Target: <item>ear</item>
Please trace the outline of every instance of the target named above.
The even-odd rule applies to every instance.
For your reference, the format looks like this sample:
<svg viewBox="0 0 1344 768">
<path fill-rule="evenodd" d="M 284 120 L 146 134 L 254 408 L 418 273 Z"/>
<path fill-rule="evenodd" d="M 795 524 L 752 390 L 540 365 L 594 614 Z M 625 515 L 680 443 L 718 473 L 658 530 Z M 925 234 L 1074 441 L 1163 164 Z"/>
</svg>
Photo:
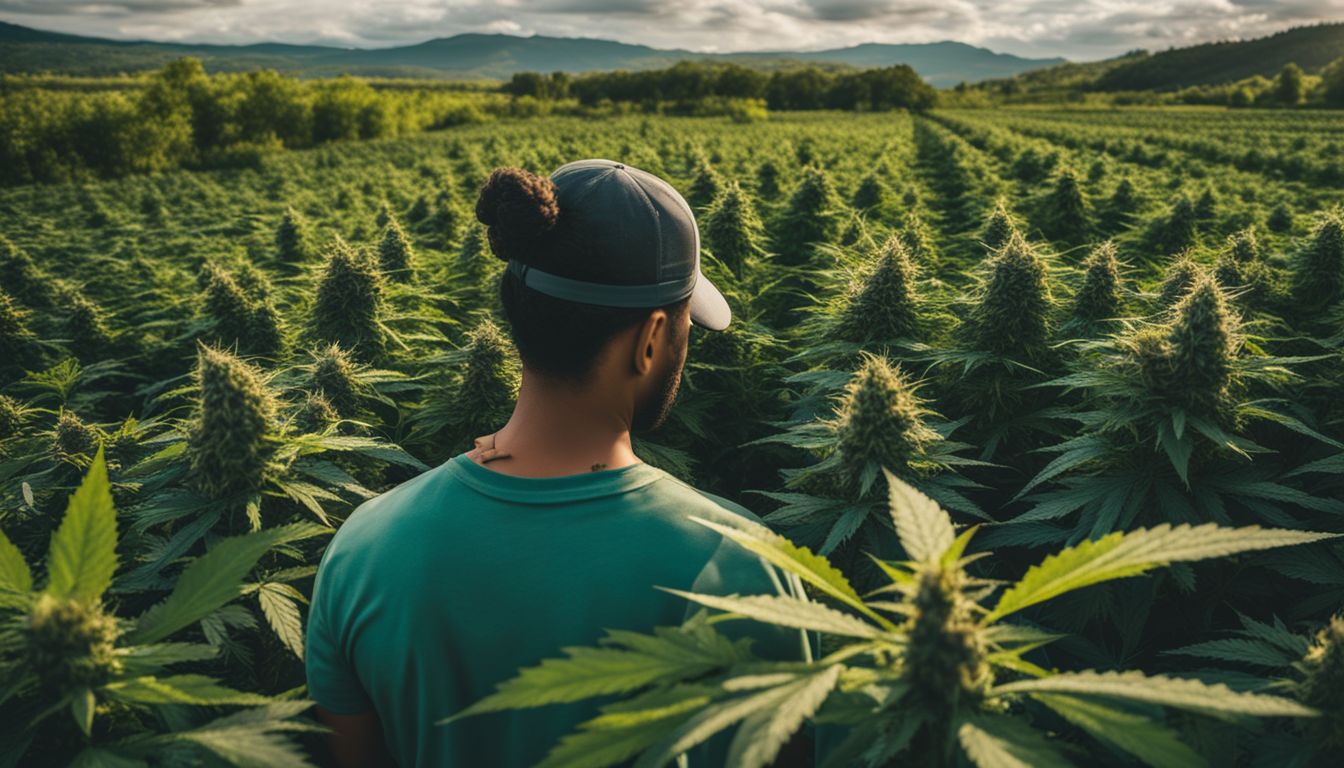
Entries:
<svg viewBox="0 0 1344 768">
<path fill-rule="evenodd" d="M 648 374 L 655 366 L 659 348 L 664 342 L 669 330 L 670 317 L 664 309 L 654 309 L 636 331 L 632 362 L 634 371 L 640 375 Z"/>
</svg>

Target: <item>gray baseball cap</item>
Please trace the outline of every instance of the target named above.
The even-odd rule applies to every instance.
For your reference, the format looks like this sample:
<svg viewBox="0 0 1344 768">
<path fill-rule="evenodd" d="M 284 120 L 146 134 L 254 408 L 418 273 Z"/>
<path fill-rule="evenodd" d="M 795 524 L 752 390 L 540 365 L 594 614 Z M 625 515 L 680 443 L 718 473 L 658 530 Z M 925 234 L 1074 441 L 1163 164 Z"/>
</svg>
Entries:
<svg viewBox="0 0 1344 768">
<path fill-rule="evenodd" d="M 667 182 L 648 172 L 611 160 L 589 159 L 567 163 L 551 173 L 560 213 L 552 238 L 557 248 L 586 253 L 583 259 L 556 259 L 552 268 L 541 270 L 510 259 L 509 268 L 528 287 L 559 299 L 601 306 L 633 308 L 656 308 L 690 297 L 691 321 L 710 330 L 725 330 L 731 321 L 731 310 L 721 293 L 700 271 L 700 239 L 693 212 L 683 197 Z"/>
</svg>

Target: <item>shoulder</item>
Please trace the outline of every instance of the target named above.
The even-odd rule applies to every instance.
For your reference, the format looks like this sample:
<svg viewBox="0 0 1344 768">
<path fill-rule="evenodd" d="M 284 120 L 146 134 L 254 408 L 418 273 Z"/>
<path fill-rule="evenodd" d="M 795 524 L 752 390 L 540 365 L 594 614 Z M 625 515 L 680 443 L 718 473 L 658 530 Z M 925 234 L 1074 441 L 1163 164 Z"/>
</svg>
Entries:
<svg viewBox="0 0 1344 768">
<path fill-rule="evenodd" d="M 427 498 L 447 492 L 454 482 L 451 475 L 441 465 L 424 472 L 362 503 L 353 510 L 340 526 L 332 538 L 323 557 L 323 564 L 350 551 L 362 549 L 385 538 L 386 534 L 400 518 L 419 509 L 424 509 Z"/>
<path fill-rule="evenodd" d="M 697 488 L 663 471 L 663 477 L 658 484 L 685 497 L 690 513 L 732 525 L 739 524 L 743 519 L 760 524 L 764 524 L 761 518 L 742 505 L 725 498 Z"/>
</svg>

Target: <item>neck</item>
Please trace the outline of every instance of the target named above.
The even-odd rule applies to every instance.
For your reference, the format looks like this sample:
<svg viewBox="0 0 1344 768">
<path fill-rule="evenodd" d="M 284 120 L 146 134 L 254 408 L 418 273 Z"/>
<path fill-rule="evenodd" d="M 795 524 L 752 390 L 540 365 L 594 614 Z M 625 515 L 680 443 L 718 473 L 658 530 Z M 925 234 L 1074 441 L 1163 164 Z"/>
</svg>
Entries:
<svg viewBox="0 0 1344 768">
<path fill-rule="evenodd" d="M 640 462 L 632 450 L 630 433 L 633 405 L 622 402 L 625 398 L 600 386 L 578 386 L 546 379 L 524 369 L 517 402 L 509 421 L 495 434 L 495 447 L 510 456 L 489 462 L 489 468 L 507 474 L 528 477 L 555 477 L 623 467 Z"/>
</svg>

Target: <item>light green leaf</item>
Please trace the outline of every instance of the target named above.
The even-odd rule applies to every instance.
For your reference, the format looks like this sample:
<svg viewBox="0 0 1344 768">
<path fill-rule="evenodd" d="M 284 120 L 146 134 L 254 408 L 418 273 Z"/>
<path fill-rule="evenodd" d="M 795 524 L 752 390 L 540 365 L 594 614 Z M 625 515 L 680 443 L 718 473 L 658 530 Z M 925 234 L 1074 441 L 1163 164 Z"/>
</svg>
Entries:
<svg viewBox="0 0 1344 768">
<path fill-rule="evenodd" d="M 1045 737 L 1028 726 L 1008 717 L 994 716 L 983 716 L 964 720 L 957 729 L 958 740 L 972 763 L 980 768 L 1071 768 L 1071 764 L 1052 747 Z"/>
<path fill-rule="evenodd" d="M 890 513 L 901 543 L 910 559 L 922 562 L 934 562 L 953 545 L 955 533 L 950 517 L 937 503 L 884 469 L 888 485 Z"/>
<path fill-rule="evenodd" d="M 193 561 L 181 574 L 173 591 L 167 599 L 149 609 L 139 618 L 135 629 L 127 635 L 130 643 L 152 643 L 167 637 L 174 632 L 199 620 L 240 595 L 244 578 L 266 552 L 275 546 L 331 532 L 328 528 L 310 523 L 297 523 L 218 541 L 208 552 Z"/>
<path fill-rule="evenodd" d="M 120 648 L 116 651 L 124 667 L 124 675 L 137 676 L 153 674 L 165 666 L 192 661 L 208 661 L 218 656 L 218 649 L 211 645 L 188 643 L 163 643 L 159 644 L 138 645 Z"/>
<path fill-rule="evenodd" d="M 862 612 L 888 629 L 893 629 L 894 625 L 868 608 L 843 574 L 827 560 L 758 524 L 742 520 L 740 529 L 693 516 L 689 519 L 714 530 L 785 571 L 796 575 L 832 597 Z"/>
<path fill-rule="evenodd" d="M 599 716 L 579 725 L 579 730 L 563 737 L 535 768 L 603 768 L 624 763 L 665 737 L 695 712 L 711 702 L 717 690 L 711 686 L 697 685 L 679 685 L 671 688 L 653 690 L 626 701 L 605 705 Z"/>
<path fill-rule="evenodd" d="M 6 591 L 16 593 L 28 593 L 32 587 L 32 578 L 30 570 L 18 548 L 0 530 L 0 591 Z"/>
<path fill-rule="evenodd" d="M 1016 681 L 991 689 L 991 695 L 1054 693 L 1102 697 L 1167 706 L 1220 717 L 1240 715 L 1306 717 L 1317 715 L 1316 711 L 1290 699 L 1265 694 L 1236 692 L 1222 684 L 1209 684 L 1196 679 L 1146 675 L 1138 671 L 1110 672 L 1083 671 L 1057 674 L 1045 678 Z"/>
<path fill-rule="evenodd" d="M 72 716 L 79 727 L 86 737 L 91 735 L 92 726 L 96 707 L 96 700 L 93 691 L 87 687 L 75 692 L 71 697 L 70 703 Z"/>
<path fill-rule="evenodd" d="M 1076 697 L 1053 694 L 1040 694 L 1033 697 L 1070 722 L 1086 731 L 1094 737 L 1136 757 L 1154 768 L 1197 768 L 1208 763 L 1180 739 L 1174 731 L 1147 717 Z"/>
<path fill-rule="evenodd" d="M 1288 546 L 1334 538 L 1335 534 L 1266 529 L 1255 526 L 1225 529 L 1214 524 L 1172 526 L 1164 524 L 1150 529 L 1140 529 L 1126 533 L 1117 532 L 1056 553 L 1029 569 L 1022 579 L 1004 592 L 995 607 L 983 620 L 988 623 L 1011 613 L 1077 589 L 1110 580 L 1131 577 L 1173 562 L 1186 562 L 1225 556 L 1241 552 Z"/>
<path fill-rule="evenodd" d="M 124 701 L 145 704 L 226 705 L 224 704 L 253 705 L 265 704 L 271 701 L 268 697 L 258 694 L 239 691 L 224 686 L 208 676 L 194 674 L 185 674 L 166 677 L 146 676 L 113 682 L 103 687 L 108 696 Z"/>
<path fill-rule="evenodd" d="M 788 686 L 793 690 L 778 707 L 750 715 L 740 725 L 729 747 L 727 765 L 742 768 L 763 768 L 773 762 L 781 749 L 808 718 L 814 714 L 834 689 L 842 667 L 838 665 L 832 665 L 818 674 L 812 675 Z"/>
<path fill-rule="evenodd" d="M 263 583 L 258 590 L 258 597 L 260 605 L 268 623 L 285 646 L 300 659 L 304 659 L 304 646 L 303 627 L 300 611 L 292 596 L 298 591 L 286 584 L 276 583 Z"/>
<path fill-rule="evenodd" d="M 705 606 L 729 612 L 759 621 L 798 629 L 811 630 L 830 634 L 867 639 L 875 639 L 884 635 L 882 630 L 858 618 L 840 612 L 815 602 L 774 595 L 742 596 L 735 595 L 723 596 L 707 595 L 665 588 L 659 588 Z"/>
<path fill-rule="evenodd" d="M 45 591 L 55 597 L 89 601 L 99 600 L 110 584 L 117 565 L 116 550 L 117 536 L 116 519 L 103 452 L 100 447 L 84 479 L 69 501 L 65 515 L 51 541 L 48 562 L 49 581 Z"/>
<path fill-rule="evenodd" d="M 445 723 L 481 713 L 572 702 L 607 694 L 627 693 L 650 685 L 693 678 L 750 658 L 742 646 L 733 643 L 706 625 L 692 631 L 681 628 L 658 627 L 653 636 L 620 631 L 608 631 L 608 647 L 569 647 L 560 649 L 568 657 L 546 659 L 536 666 L 521 669 L 516 676 L 499 684 L 495 692 L 439 723 Z"/>
<path fill-rule="evenodd" d="M 715 703 L 694 714 L 666 737 L 641 755 L 633 768 L 663 768 L 677 756 L 702 743 L 717 733 L 754 714 L 773 712 L 786 707 L 791 697 L 798 696 L 813 678 L 828 675 L 830 688 L 834 686 L 839 669 L 837 664 L 819 675 L 809 676 L 795 682 Z"/>
</svg>

